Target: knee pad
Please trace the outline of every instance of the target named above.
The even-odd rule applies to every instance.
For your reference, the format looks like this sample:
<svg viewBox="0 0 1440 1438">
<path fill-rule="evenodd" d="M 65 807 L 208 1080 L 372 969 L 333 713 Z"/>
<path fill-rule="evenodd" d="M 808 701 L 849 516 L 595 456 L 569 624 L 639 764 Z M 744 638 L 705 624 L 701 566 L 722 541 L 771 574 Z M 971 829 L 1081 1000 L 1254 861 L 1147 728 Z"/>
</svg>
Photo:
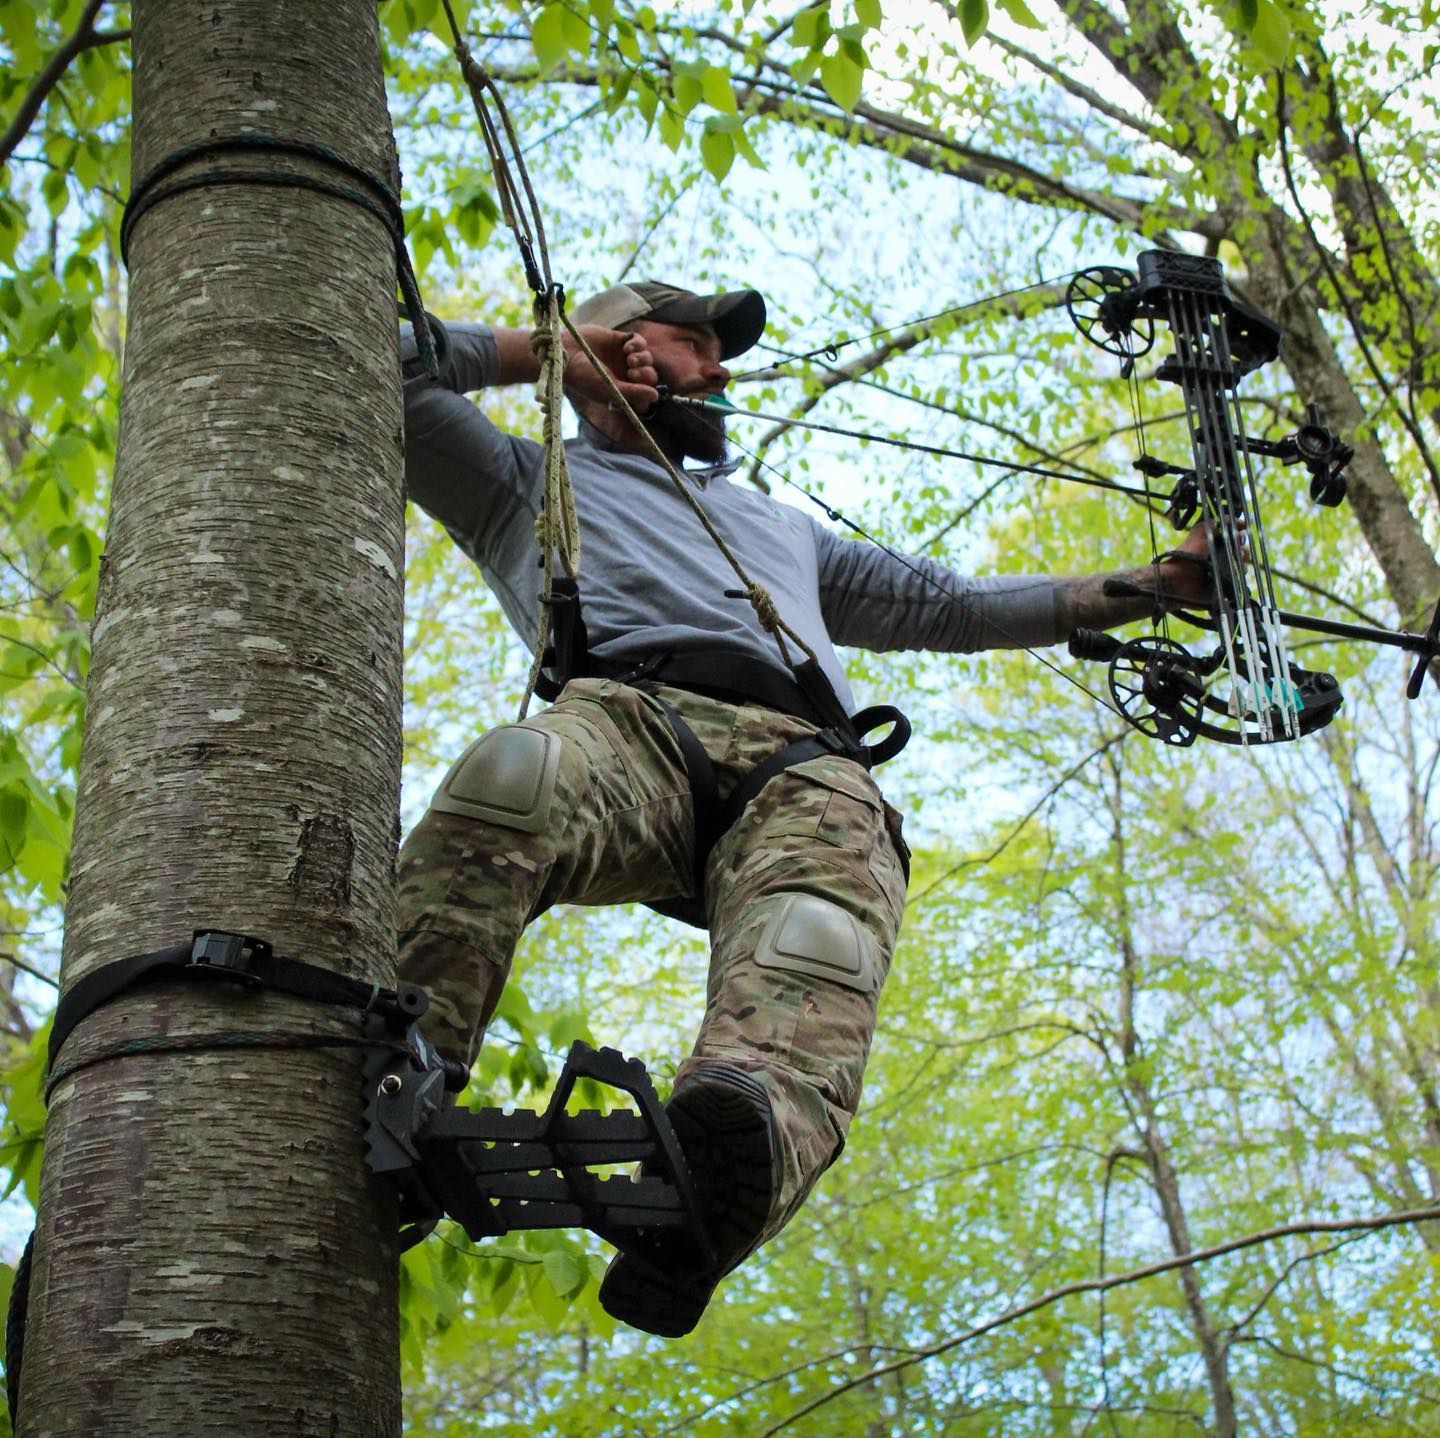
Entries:
<svg viewBox="0 0 1440 1438">
<path fill-rule="evenodd" d="M 548 822 L 560 759 L 560 737 L 523 726 L 504 726 L 482 736 L 461 755 L 443 779 L 430 806 L 433 811 L 456 814 L 528 833 L 540 832 Z"/>
<path fill-rule="evenodd" d="M 848 912 L 832 902 L 807 894 L 786 895 L 777 913 L 766 924 L 753 959 L 758 966 L 823 979 L 868 994 L 878 989 L 873 939 Z"/>
</svg>

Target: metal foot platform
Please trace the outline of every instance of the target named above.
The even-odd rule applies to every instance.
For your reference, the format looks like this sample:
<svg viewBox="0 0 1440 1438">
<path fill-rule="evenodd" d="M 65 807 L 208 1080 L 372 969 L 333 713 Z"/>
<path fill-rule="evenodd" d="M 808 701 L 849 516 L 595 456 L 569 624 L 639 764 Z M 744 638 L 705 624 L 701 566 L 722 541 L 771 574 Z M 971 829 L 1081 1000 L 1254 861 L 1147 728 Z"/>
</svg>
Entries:
<svg viewBox="0 0 1440 1438">
<path fill-rule="evenodd" d="M 413 1023 L 401 1039 L 378 1032 L 364 1069 L 366 1159 L 372 1171 L 388 1176 L 399 1189 L 403 1247 L 424 1239 L 443 1215 L 458 1221 L 473 1242 L 519 1229 L 585 1227 L 621 1248 L 633 1243 L 638 1230 L 685 1227 L 708 1255 L 684 1158 L 643 1064 L 609 1048 L 597 1049 L 578 1041 L 572 1045 L 549 1104 L 543 1112 L 457 1108 L 452 1095 L 467 1082 L 464 1071 L 443 1059 Z M 589 1078 L 631 1098 L 638 1110 L 565 1112 L 578 1079 Z M 595 1174 L 592 1167 L 644 1164 L 643 1176 Z"/>
</svg>

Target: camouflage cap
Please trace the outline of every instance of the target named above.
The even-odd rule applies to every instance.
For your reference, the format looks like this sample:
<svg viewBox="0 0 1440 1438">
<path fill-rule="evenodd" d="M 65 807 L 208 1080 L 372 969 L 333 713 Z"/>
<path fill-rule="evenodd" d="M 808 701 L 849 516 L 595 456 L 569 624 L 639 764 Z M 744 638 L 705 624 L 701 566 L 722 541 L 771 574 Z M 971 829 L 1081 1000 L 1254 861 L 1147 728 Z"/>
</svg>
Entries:
<svg viewBox="0 0 1440 1438">
<path fill-rule="evenodd" d="M 613 329 L 640 319 L 680 325 L 709 325 L 721 342 L 721 359 L 727 359 L 747 351 L 761 337 L 766 321 L 766 308 L 762 294 L 750 289 L 704 296 L 664 282 L 646 281 L 615 286 L 587 299 L 570 313 L 574 322 L 600 325 Z"/>
</svg>

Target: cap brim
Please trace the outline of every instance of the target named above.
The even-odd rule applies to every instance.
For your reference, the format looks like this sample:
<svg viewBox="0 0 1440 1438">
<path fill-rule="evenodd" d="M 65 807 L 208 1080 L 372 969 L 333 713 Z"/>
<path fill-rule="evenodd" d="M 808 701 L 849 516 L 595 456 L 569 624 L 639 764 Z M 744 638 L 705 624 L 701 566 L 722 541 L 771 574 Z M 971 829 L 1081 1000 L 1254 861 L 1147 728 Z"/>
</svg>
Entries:
<svg viewBox="0 0 1440 1438">
<path fill-rule="evenodd" d="M 744 290 L 708 296 L 682 296 L 665 303 L 650 311 L 646 318 L 663 323 L 711 326 L 721 343 L 720 359 L 729 359 L 750 349 L 762 336 L 766 322 L 766 308 L 763 296 L 756 290 Z"/>
</svg>

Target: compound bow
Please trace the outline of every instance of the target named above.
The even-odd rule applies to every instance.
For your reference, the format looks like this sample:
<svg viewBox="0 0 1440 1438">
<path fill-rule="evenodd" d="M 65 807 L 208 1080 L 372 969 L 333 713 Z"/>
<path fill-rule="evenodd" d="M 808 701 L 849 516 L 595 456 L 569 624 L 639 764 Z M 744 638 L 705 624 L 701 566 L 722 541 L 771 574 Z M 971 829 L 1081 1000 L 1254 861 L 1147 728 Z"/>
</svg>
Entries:
<svg viewBox="0 0 1440 1438">
<path fill-rule="evenodd" d="M 1289 658 L 1284 631 L 1293 628 L 1398 647 L 1418 655 L 1407 693 L 1418 696 L 1428 663 L 1440 653 L 1440 603 L 1424 635 L 1287 613 L 1277 605 L 1252 459 L 1262 457 L 1307 467 L 1313 501 L 1332 508 L 1346 497 L 1344 470 L 1354 451 L 1328 428 L 1314 405 L 1296 432 L 1275 442 L 1247 437 L 1236 391 L 1241 378 L 1278 356 L 1283 332 L 1274 321 L 1230 296 L 1219 261 L 1170 251 L 1140 254 L 1136 274 L 1110 266 L 1082 271 L 1069 283 L 1068 312 L 1085 338 L 1122 361 L 1121 376 L 1130 380 L 1136 360 L 1154 346 L 1157 322 L 1169 325 L 1176 348 L 1156 370 L 1156 377 L 1180 386 L 1194 460 L 1188 469 L 1143 454 L 1135 465 L 1147 481 L 1175 476 L 1165 513 L 1178 530 L 1204 520 L 1215 600 L 1207 607 L 1170 608 L 1183 621 L 1216 634 L 1220 644 L 1210 655 L 1195 655 L 1164 631 L 1124 642 L 1100 631 L 1077 630 L 1069 649 L 1078 658 L 1108 662 L 1110 692 L 1122 717 L 1143 733 L 1180 748 L 1202 736 L 1233 745 L 1265 744 L 1296 739 L 1329 724 L 1344 702 L 1335 676 L 1302 668 Z M 1111 580 L 1106 591 L 1115 597 L 1140 597 L 1151 593 L 1127 581 Z"/>
</svg>

